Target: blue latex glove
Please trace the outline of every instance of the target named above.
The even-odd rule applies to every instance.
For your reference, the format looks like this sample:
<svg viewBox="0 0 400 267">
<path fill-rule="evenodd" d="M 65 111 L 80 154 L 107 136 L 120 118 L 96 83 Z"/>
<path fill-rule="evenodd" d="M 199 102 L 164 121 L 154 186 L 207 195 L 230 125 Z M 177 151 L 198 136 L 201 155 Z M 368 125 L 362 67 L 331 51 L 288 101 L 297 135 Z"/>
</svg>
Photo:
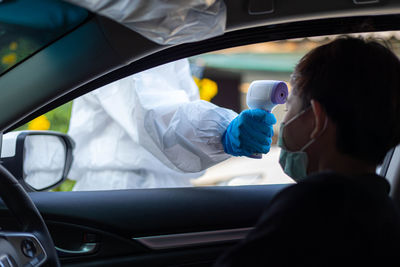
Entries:
<svg viewBox="0 0 400 267">
<path fill-rule="evenodd" d="M 276 122 L 275 116 L 271 113 L 261 109 L 252 109 L 248 110 L 245 110 L 238 115 L 234 120 L 232 120 L 222 137 L 222 142 L 225 152 L 234 156 L 250 156 L 256 153 L 260 153 L 265 154 L 269 152 L 273 134 L 273 126 Z"/>
</svg>

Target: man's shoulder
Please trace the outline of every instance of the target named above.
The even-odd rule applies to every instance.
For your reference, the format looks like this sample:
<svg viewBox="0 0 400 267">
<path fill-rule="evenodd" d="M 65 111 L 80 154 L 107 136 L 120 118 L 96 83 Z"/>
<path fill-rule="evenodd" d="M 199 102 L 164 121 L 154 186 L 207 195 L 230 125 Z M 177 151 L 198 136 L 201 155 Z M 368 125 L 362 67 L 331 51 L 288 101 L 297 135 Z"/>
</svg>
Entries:
<svg viewBox="0 0 400 267">
<path fill-rule="evenodd" d="M 330 171 L 317 173 L 310 175 L 298 183 L 296 184 L 297 190 L 304 190 L 325 189 L 329 191 L 333 190 L 344 189 L 354 190 L 354 188 L 359 188 L 360 190 L 373 189 L 378 192 L 387 195 L 390 190 L 390 186 L 384 177 L 378 175 L 373 173 L 360 174 L 354 175 L 345 175 Z"/>
<path fill-rule="evenodd" d="M 350 182 L 347 178 L 332 172 L 324 172 L 310 175 L 305 178 L 297 183 L 290 186 L 281 191 L 277 196 L 278 197 L 286 196 L 289 197 L 299 197 L 304 198 L 319 195 L 323 192 L 324 197 L 328 195 L 330 191 L 338 193 L 338 190 L 341 191 L 347 186 L 348 186 Z"/>
<path fill-rule="evenodd" d="M 335 203 L 335 206 L 339 208 L 340 204 L 363 201 L 366 199 L 374 199 L 378 198 L 383 199 L 388 199 L 388 195 L 390 188 L 389 184 L 383 177 L 373 174 L 358 175 L 352 176 L 344 175 L 332 172 L 324 172 L 322 173 L 314 174 L 307 177 L 298 183 L 288 187 L 281 191 L 273 200 L 272 205 L 278 204 L 281 208 L 287 206 L 290 208 L 292 206 L 296 207 L 303 206 L 308 209 L 321 207 L 322 203 Z"/>
</svg>

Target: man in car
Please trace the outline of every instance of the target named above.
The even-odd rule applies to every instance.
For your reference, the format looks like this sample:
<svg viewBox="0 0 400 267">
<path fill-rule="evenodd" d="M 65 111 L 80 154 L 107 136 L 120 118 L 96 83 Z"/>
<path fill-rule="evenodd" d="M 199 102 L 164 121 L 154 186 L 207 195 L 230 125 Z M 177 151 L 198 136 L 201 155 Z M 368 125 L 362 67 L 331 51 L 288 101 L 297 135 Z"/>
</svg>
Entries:
<svg viewBox="0 0 400 267">
<path fill-rule="evenodd" d="M 282 149 L 280 163 L 285 172 L 299 182 L 280 192 L 271 202 L 255 228 L 244 241 L 227 253 L 217 262 L 216 266 L 398 266 L 397 252 L 400 241 L 400 228 L 399 214 L 396 206 L 388 195 L 391 187 L 384 178 L 375 174 L 376 167 L 382 162 L 387 152 L 400 143 L 400 63 L 397 57 L 388 49 L 376 42 L 352 38 L 340 38 L 328 44 L 316 48 L 303 57 L 296 67 L 291 79 L 292 91 L 287 103 L 288 110 L 281 127 L 279 143 Z"/>
</svg>

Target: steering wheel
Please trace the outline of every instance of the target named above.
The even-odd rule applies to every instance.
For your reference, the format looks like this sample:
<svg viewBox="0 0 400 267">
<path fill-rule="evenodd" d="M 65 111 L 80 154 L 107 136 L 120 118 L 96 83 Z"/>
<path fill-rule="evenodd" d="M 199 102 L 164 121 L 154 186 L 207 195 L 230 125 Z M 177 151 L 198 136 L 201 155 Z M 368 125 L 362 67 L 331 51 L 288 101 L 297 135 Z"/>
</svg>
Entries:
<svg viewBox="0 0 400 267">
<path fill-rule="evenodd" d="M 9 172 L 0 164 L 0 196 L 9 210 L 15 216 L 21 227 L 21 232 L 14 232 L 0 231 L 0 266 L 40 266 L 44 264 L 47 266 L 54 266 L 59 267 L 60 263 L 50 234 L 42 217 L 30 197 L 10 172 Z"/>
</svg>

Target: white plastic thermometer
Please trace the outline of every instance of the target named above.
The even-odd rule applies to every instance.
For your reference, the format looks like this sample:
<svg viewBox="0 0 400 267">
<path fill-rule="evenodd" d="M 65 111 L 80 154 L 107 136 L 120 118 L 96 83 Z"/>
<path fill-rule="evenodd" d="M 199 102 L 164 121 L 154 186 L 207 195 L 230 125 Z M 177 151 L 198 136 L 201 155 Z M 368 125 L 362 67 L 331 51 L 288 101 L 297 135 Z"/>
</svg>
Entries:
<svg viewBox="0 0 400 267">
<path fill-rule="evenodd" d="M 272 80 L 260 80 L 251 82 L 247 95 L 247 104 L 250 109 L 262 109 L 271 112 L 274 107 L 279 104 L 283 104 L 286 102 L 288 95 L 288 88 L 285 82 Z M 261 159 L 263 154 L 258 153 L 251 156 L 252 158 Z"/>
</svg>

